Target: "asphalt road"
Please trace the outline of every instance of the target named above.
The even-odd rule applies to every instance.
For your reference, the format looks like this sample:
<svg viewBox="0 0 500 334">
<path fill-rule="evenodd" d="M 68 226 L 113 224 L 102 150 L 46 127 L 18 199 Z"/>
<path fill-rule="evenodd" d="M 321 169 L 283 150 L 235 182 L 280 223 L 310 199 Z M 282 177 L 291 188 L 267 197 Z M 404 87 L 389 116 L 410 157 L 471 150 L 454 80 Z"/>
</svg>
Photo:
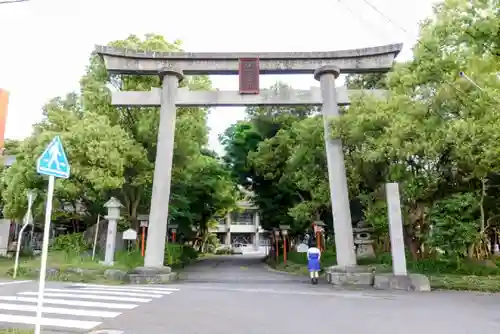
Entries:
<svg viewBox="0 0 500 334">
<path fill-rule="evenodd" d="M 325 282 L 314 286 L 309 284 L 308 279 L 269 271 L 257 256 L 246 256 L 221 257 L 206 259 L 190 267 L 184 272 L 180 281 L 174 285 L 113 287 L 50 283 L 48 288 L 54 303 L 45 305 L 56 308 L 53 314 L 44 314 L 50 324 L 61 324 L 61 319 L 72 319 L 66 324 L 85 328 L 60 329 L 48 333 L 87 333 L 91 330 L 108 329 L 121 330 L 123 334 L 280 334 L 311 333 L 386 334 L 391 333 L 414 334 L 479 334 L 500 333 L 500 294 L 445 292 L 422 293 L 336 290 Z M 26 292 L 36 291 L 36 282 L 0 286 L 0 299 L 12 293 L 19 297 L 37 297 Z M 86 302 L 96 302 L 105 304 L 80 304 L 76 306 L 67 305 L 68 301 L 82 298 Z M 0 300 L 0 313 L 9 313 L 2 304 L 8 302 Z M 108 313 L 93 314 L 89 313 L 100 309 Z M 60 308 L 66 308 L 66 315 L 60 315 Z M 0 320 L 0 325 L 5 327 L 5 323 Z"/>
</svg>

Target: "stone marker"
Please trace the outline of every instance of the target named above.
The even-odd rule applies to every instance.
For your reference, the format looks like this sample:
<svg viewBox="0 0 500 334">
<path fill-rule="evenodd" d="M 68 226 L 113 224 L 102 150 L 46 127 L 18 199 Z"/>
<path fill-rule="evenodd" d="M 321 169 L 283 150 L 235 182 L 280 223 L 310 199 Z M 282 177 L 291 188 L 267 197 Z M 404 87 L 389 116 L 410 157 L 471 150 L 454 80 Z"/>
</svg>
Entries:
<svg viewBox="0 0 500 334">
<path fill-rule="evenodd" d="M 400 200 L 399 187 L 397 183 L 386 183 L 386 193 L 390 236 L 393 273 L 396 276 L 407 276 L 406 258 L 403 229 Z"/>
<path fill-rule="evenodd" d="M 398 183 L 386 183 L 386 193 L 388 212 L 389 228 L 391 244 L 392 266 L 393 270 L 393 274 L 377 274 L 374 278 L 374 288 L 386 290 L 390 289 L 414 291 L 431 291 L 429 279 L 425 275 L 417 274 L 412 274 L 408 275 L 407 270 L 403 229 L 403 223 L 401 211 L 399 188 Z"/>
</svg>

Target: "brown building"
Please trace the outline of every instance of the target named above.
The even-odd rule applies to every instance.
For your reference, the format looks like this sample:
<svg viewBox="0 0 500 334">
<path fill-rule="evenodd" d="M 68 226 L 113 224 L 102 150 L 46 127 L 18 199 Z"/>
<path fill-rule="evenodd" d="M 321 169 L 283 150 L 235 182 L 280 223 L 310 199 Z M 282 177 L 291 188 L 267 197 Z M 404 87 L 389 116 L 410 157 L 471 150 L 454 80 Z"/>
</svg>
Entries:
<svg viewBox="0 0 500 334">
<path fill-rule="evenodd" d="M 0 149 L 3 154 L 5 135 L 6 124 L 8 113 L 8 107 L 9 93 L 5 90 L 1 88 L 0 89 Z"/>
</svg>

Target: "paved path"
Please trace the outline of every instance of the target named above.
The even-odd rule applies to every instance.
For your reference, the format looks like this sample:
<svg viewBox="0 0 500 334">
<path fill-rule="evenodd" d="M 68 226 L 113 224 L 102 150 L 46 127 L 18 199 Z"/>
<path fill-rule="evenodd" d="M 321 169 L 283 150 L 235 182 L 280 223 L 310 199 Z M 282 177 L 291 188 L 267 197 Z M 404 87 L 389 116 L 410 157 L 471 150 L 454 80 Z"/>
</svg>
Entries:
<svg viewBox="0 0 500 334">
<path fill-rule="evenodd" d="M 95 330 L 106 329 L 122 330 L 126 334 L 273 334 L 281 333 L 294 334 L 312 333 L 317 334 L 347 333 L 352 334 L 386 334 L 390 333 L 419 334 L 498 334 L 500 330 L 500 294 L 445 292 L 423 293 L 337 290 L 325 283 L 314 286 L 310 285 L 307 278 L 272 272 L 256 256 L 228 256 L 206 259 L 187 269 L 178 284 L 155 286 L 104 286 L 49 283 L 47 293 L 52 302 L 46 304 L 45 329 L 59 329 L 58 333 L 87 333 L 90 328 Z M 32 323 L 35 313 L 26 307 L 35 305 L 31 298 L 36 298 L 36 282 L 12 285 L 4 291 L 0 281 L 0 326 Z M 16 309 L 7 305 L 18 305 Z"/>
<path fill-rule="evenodd" d="M 98 328 L 124 329 L 126 334 L 277 334 L 302 334 L 306 333 L 321 334 L 343 333 L 356 334 L 384 334 L 393 333 L 416 334 L 498 334 L 500 330 L 500 295 L 493 295 L 473 293 L 444 292 L 422 293 L 336 290 L 325 282 L 316 286 L 310 285 L 307 278 L 272 272 L 256 256 L 228 256 L 218 258 L 206 259 L 187 269 L 178 284 L 168 286 L 179 288 L 178 292 L 166 298 L 149 303 L 126 316 L 113 319 Z"/>
</svg>

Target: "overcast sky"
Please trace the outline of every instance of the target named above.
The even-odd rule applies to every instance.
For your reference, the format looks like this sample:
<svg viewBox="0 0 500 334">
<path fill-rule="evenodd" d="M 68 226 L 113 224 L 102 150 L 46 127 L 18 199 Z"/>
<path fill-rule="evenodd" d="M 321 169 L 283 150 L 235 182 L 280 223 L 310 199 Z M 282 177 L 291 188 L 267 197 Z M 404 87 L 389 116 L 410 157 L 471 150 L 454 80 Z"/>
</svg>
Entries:
<svg viewBox="0 0 500 334">
<path fill-rule="evenodd" d="M 6 138 L 21 139 L 31 134 L 31 125 L 40 119 L 42 105 L 52 98 L 78 89 L 78 82 L 88 62 L 88 57 L 95 44 L 105 44 L 112 40 L 123 39 L 130 34 L 142 35 L 146 33 L 155 33 L 163 35 L 170 41 L 181 39 L 185 50 L 194 52 L 295 51 L 327 51 L 374 46 L 385 44 L 403 42 L 405 47 L 398 59 L 409 58 L 418 33 L 418 23 L 431 13 L 434 0 L 295 0 L 253 0 L 248 3 L 226 0 L 32 0 L 24 3 L 0 5 L 0 28 L 2 40 L 0 52 L 0 86 L 11 93 L 6 134 Z M 211 127 L 210 146 L 220 152 L 217 136 L 229 126 L 244 117 L 243 108 L 217 108 L 212 111 L 207 124 Z M 262 88 L 268 87 L 279 79 L 297 88 L 306 89 L 319 84 L 310 76 L 264 76 L 261 80 Z M 212 77 L 214 86 L 219 89 L 238 90 L 237 76 Z M 392 23 L 368 6 L 369 2 L 391 19 Z M 394 24 L 405 30 L 398 29 Z"/>
</svg>

